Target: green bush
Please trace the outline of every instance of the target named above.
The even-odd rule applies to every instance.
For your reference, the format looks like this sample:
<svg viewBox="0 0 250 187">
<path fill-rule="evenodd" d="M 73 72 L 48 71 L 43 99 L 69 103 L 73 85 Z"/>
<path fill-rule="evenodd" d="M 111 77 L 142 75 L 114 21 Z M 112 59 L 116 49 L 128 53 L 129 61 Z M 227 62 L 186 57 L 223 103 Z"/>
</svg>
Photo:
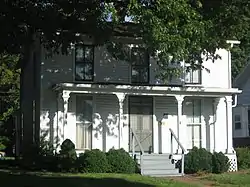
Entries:
<svg viewBox="0 0 250 187">
<path fill-rule="evenodd" d="M 229 160 L 227 156 L 226 156 L 221 152 L 217 153 L 215 152 L 212 156 L 212 172 L 217 174 L 227 172 L 229 168 Z"/>
<path fill-rule="evenodd" d="M 76 163 L 77 157 L 75 149 L 75 145 L 74 144 L 71 140 L 67 139 L 62 143 L 60 152 L 58 156 L 59 156 L 59 169 L 63 172 L 72 172 L 76 171 Z"/>
<path fill-rule="evenodd" d="M 185 157 L 185 173 L 190 174 L 200 172 L 205 172 L 209 173 L 212 172 L 212 154 L 203 148 L 199 149 L 196 147 L 194 147 Z"/>
<path fill-rule="evenodd" d="M 4 136 L 0 136 L 0 151 L 2 151 L 6 149 L 8 142 L 9 144 L 9 139 L 8 138 Z"/>
<path fill-rule="evenodd" d="M 238 167 L 240 169 L 250 169 L 250 148 L 246 147 L 244 148 L 236 148 L 236 153 L 237 157 Z"/>
<path fill-rule="evenodd" d="M 88 150 L 84 152 L 86 153 L 80 154 L 80 155 L 77 162 L 78 170 L 80 172 L 97 173 L 104 173 L 108 171 L 109 170 L 109 166 L 105 153 L 97 149 L 92 149 L 94 150 Z"/>
<path fill-rule="evenodd" d="M 108 172 L 117 173 L 135 173 L 136 171 L 136 164 L 132 157 L 123 149 L 116 150 L 114 149 L 110 149 L 107 153 L 107 159 L 110 166 L 110 171 Z"/>
</svg>

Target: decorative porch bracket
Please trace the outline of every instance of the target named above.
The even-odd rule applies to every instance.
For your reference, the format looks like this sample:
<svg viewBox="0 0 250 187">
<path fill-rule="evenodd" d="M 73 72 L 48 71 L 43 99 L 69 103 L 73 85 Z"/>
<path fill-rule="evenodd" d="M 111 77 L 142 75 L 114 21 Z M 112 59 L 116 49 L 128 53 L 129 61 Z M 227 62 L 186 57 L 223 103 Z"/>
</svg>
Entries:
<svg viewBox="0 0 250 187">
<path fill-rule="evenodd" d="M 121 147 L 122 131 L 123 125 L 123 112 L 124 102 L 126 95 L 125 93 L 115 93 L 116 97 L 117 96 L 119 104 L 119 123 L 118 130 L 119 134 L 118 141 L 118 146 L 120 150 Z"/>
<path fill-rule="evenodd" d="M 63 134 L 62 136 L 64 141 L 65 139 L 65 127 L 67 124 L 67 120 L 68 106 L 68 102 L 70 97 L 70 93 L 72 92 L 69 91 L 62 91 L 64 92 L 60 93 L 63 100 Z"/>
<path fill-rule="evenodd" d="M 182 121 L 182 110 L 183 106 L 182 106 L 184 99 L 185 96 L 181 95 L 175 95 L 175 97 L 177 101 L 177 137 L 180 142 L 183 143 L 183 140 L 179 140 L 181 139 L 179 138 L 183 136 L 180 136 L 180 128 Z M 183 151 L 180 148 L 179 143 L 178 146 L 177 153 L 181 153 Z M 182 127 L 183 131 L 185 130 L 183 128 L 185 127 Z"/>
</svg>

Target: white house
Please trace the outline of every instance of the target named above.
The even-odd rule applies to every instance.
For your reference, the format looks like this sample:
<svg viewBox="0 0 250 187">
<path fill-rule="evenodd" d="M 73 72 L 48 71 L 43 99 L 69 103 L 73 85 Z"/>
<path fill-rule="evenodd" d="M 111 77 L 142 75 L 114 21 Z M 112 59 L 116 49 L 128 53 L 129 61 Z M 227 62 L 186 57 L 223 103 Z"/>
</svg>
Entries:
<svg viewBox="0 0 250 187">
<path fill-rule="evenodd" d="M 158 67 L 154 58 L 148 56 L 145 51 L 136 47 L 135 40 L 128 37 L 114 37 L 114 40 L 126 43 L 130 46 L 133 62 L 128 62 L 114 59 L 105 46 L 95 46 L 90 38 L 84 38 L 81 44 L 72 45 L 67 55 L 57 54 L 49 56 L 47 51 L 38 43 L 34 44 L 30 60 L 25 67 L 22 82 L 22 103 L 23 147 L 39 140 L 43 136 L 57 147 L 66 139 L 70 139 L 75 143 L 77 152 L 82 152 L 87 149 L 98 149 L 106 151 L 112 148 L 123 148 L 129 152 L 135 152 L 142 151 L 146 154 L 158 155 L 160 153 L 177 155 L 186 152 L 194 146 L 204 148 L 212 152 L 224 152 L 231 160 L 232 170 L 236 170 L 236 156 L 232 142 L 232 95 L 240 93 L 239 89 L 231 87 L 231 69 L 230 52 L 224 49 L 218 49 L 217 53 L 222 57 L 214 62 L 210 60 L 204 61 L 204 69 L 185 73 L 184 76 L 166 85 L 160 83 L 156 76 Z M 185 64 L 180 65 L 183 69 Z M 173 137 L 177 138 L 172 142 Z"/>
<path fill-rule="evenodd" d="M 241 73 L 237 76 L 234 82 L 234 85 L 242 90 L 242 93 L 238 95 L 238 98 L 237 105 L 233 110 L 233 132 L 234 144 L 238 146 L 249 146 L 250 144 L 250 78 L 249 74 L 250 70 L 250 64 L 248 63 Z"/>
</svg>

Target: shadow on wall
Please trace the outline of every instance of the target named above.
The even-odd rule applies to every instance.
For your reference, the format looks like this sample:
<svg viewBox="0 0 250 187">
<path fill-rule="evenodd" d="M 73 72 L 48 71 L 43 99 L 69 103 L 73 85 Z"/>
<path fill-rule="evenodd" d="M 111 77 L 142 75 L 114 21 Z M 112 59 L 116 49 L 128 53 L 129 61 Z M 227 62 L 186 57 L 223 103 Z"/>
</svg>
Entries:
<svg viewBox="0 0 250 187">
<path fill-rule="evenodd" d="M 103 175 L 94 174 L 98 177 L 93 177 L 86 175 L 81 177 L 79 176 L 61 176 L 57 175 L 49 176 L 44 176 L 37 174 L 28 174 L 17 172 L 19 173 L 14 173 L 0 172 L 1 178 L 1 185 L 5 186 L 9 186 L 34 187 L 45 187 L 43 186 L 50 187 L 58 186 L 63 187 L 67 187 L 71 186 L 78 187 L 92 187 L 109 186 L 132 187 L 153 187 L 156 185 L 152 185 L 139 182 L 129 181 L 118 176 L 117 178 L 114 176 L 111 178 L 107 176 L 106 178 L 104 173 Z M 142 178 L 139 175 L 138 178 Z"/>
<path fill-rule="evenodd" d="M 53 147 L 58 150 L 64 138 L 63 121 L 63 112 L 62 101 L 60 101 L 61 103 L 59 106 L 59 111 L 57 112 L 55 108 L 53 111 L 53 107 L 44 111 L 40 118 L 41 120 L 41 125 L 40 138 L 48 141 L 55 146 Z M 108 137 L 118 138 L 119 134 L 119 115 L 117 111 L 106 111 L 102 113 L 102 115 L 99 113 L 94 113 L 92 118 L 93 124 L 92 128 L 93 132 L 93 136 L 97 139 L 101 138 L 104 141 L 103 137 L 110 138 Z M 75 111 L 72 106 L 72 102 L 73 101 L 69 100 L 68 112 L 73 116 L 77 115 L 76 114 Z M 65 128 L 68 125 L 73 125 L 71 124 L 65 124 Z M 75 125 L 77 124 L 72 124 Z"/>
</svg>

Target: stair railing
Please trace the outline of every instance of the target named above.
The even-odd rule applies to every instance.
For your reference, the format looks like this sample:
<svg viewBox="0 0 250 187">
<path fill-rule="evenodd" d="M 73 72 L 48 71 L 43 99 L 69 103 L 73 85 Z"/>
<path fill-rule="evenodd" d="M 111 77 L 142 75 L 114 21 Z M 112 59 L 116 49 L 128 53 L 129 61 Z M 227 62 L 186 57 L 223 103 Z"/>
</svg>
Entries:
<svg viewBox="0 0 250 187">
<path fill-rule="evenodd" d="M 178 147 L 180 147 L 182 151 L 181 166 L 181 174 L 184 175 L 184 164 L 185 150 L 183 146 L 180 142 L 179 140 L 171 128 L 169 128 L 171 135 L 171 156 L 173 156 L 173 138 L 174 138 L 178 145 Z"/>
<path fill-rule="evenodd" d="M 140 164 L 141 174 L 143 174 L 143 159 L 144 151 L 142 146 L 140 142 L 138 137 L 134 131 L 134 129 L 130 127 L 132 136 L 132 155 L 134 159 L 136 158 L 135 151 L 135 140 L 138 144 L 140 149 Z"/>
<path fill-rule="evenodd" d="M 135 140 L 138 144 L 142 155 L 143 153 L 144 155 L 144 151 L 138 137 L 134 131 L 133 128 L 129 128 L 131 129 L 132 137 L 132 153 L 134 157 L 135 153 Z"/>
</svg>

